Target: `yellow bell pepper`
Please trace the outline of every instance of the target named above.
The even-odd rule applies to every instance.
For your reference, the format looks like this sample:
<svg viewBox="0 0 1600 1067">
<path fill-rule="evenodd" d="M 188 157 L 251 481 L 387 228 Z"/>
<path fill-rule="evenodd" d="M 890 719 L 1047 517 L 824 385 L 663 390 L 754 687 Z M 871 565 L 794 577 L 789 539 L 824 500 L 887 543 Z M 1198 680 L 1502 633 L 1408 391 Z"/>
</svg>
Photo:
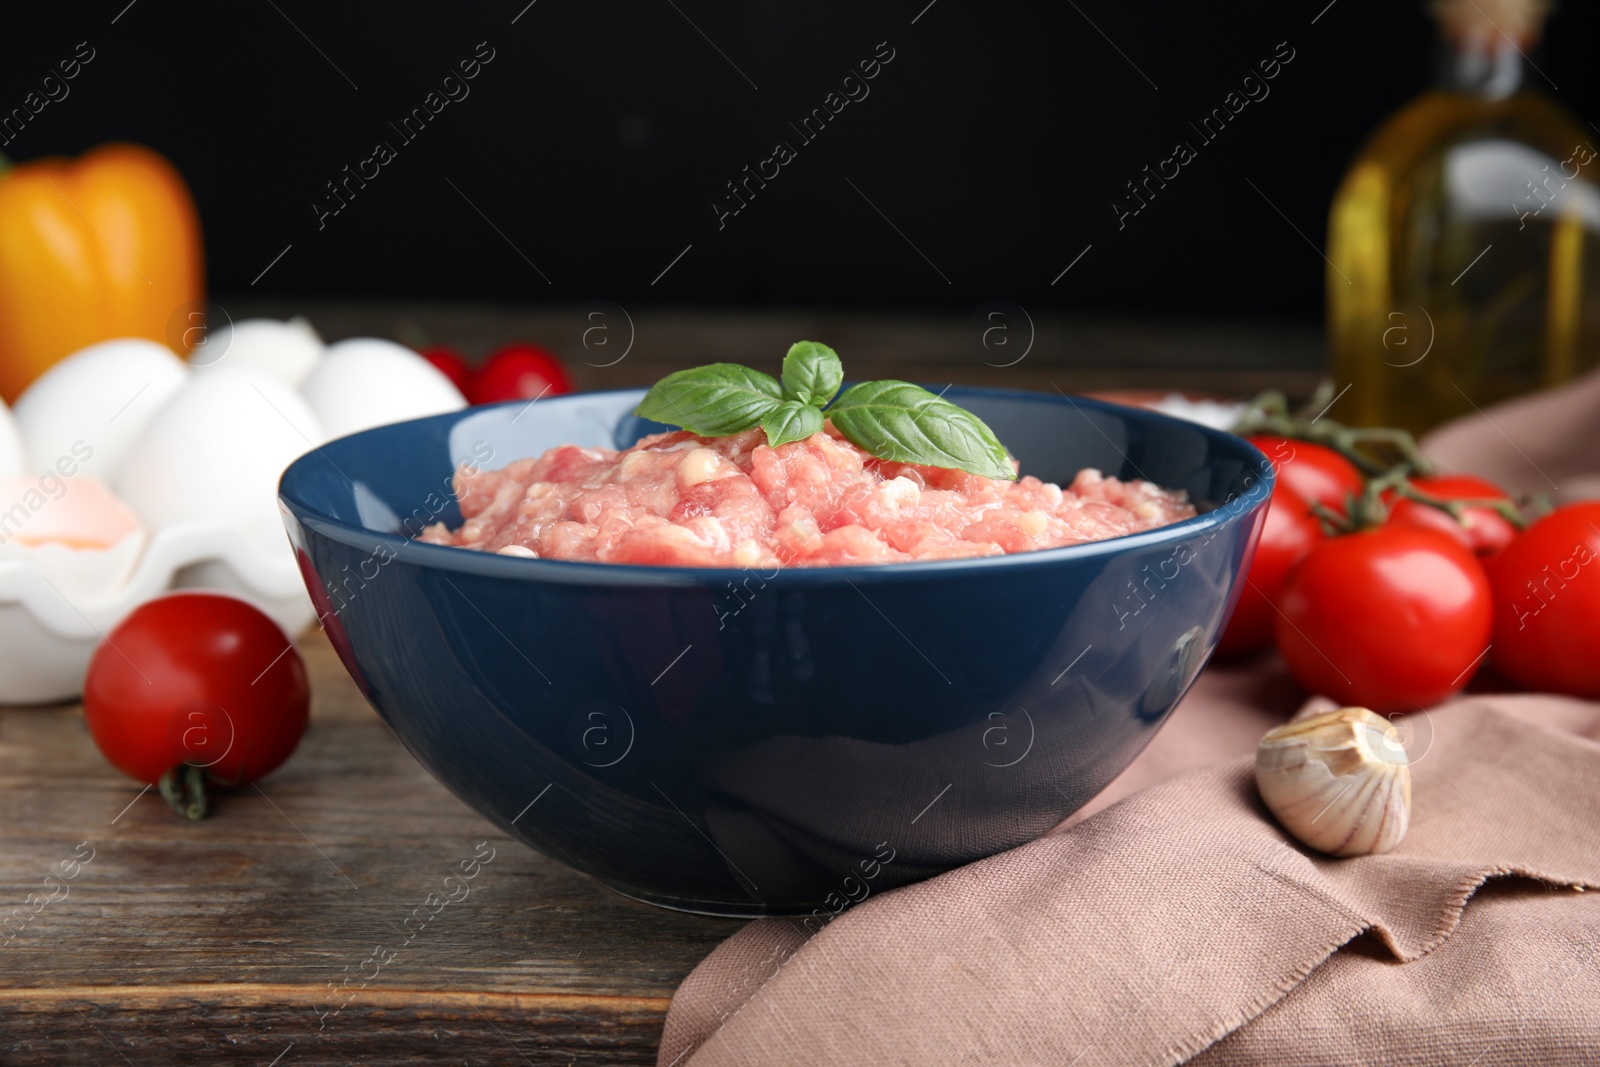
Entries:
<svg viewBox="0 0 1600 1067">
<path fill-rule="evenodd" d="M 195 207 L 183 179 L 160 154 L 132 144 L 108 144 L 95 149 L 75 161 L 54 157 L 8 166 L 0 156 L 0 396 L 9 403 L 56 361 L 90 344 L 111 338 L 142 337 L 170 345 L 182 356 L 201 338 L 204 289 L 201 237 Z"/>
</svg>

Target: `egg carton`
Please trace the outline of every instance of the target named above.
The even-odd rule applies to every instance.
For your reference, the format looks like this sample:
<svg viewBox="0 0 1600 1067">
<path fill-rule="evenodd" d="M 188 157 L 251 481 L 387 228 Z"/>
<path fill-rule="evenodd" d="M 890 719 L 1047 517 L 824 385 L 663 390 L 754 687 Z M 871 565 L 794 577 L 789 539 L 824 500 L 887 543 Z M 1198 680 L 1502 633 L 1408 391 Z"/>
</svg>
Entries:
<svg viewBox="0 0 1600 1067">
<path fill-rule="evenodd" d="M 227 592 L 255 603 L 291 635 L 301 633 L 316 617 L 290 547 L 269 555 L 240 534 L 239 528 L 223 523 L 190 523 L 157 530 L 143 546 L 128 578 L 108 595 L 88 600 L 62 591 L 32 562 L 21 560 L 0 561 L 0 704 L 41 704 L 75 699 L 80 693 L 86 669 L 95 650 L 105 636 L 141 604 L 173 588 L 205 588 Z"/>
<path fill-rule="evenodd" d="M 86 550 L 47 540 L 15 549 L 0 535 L 0 704 L 32 704 L 76 698 L 94 650 L 137 606 L 173 588 L 208 588 L 240 596 L 257 604 L 292 636 L 316 617 L 294 555 L 284 536 L 276 496 L 277 477 L 297 455 L 330 439 L 389 422 L 460 409 L 466 402 L 449 379 L 411 350 L 382 339 L 356 338 L 325 347 L 307 323 L 248 320 L 218 329 L 183 362 L 157 342 L 132 337 L 99 342 L 52 365 L 18 400 L 14 415 L 0 403 L 0 475 L 10 484 L 39 475 L 29 492 L 63 501 L 62 487 L 80 477 L 96 481 L 132 510 L 142 525 L 109 547 Z"/>
</svg>

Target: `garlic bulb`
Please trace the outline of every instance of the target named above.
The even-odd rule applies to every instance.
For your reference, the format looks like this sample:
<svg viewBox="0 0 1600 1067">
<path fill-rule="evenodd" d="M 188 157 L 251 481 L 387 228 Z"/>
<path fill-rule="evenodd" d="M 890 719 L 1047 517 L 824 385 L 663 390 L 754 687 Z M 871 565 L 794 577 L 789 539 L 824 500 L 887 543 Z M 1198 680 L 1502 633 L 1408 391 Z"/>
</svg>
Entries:
<svg viewBox="0 0 1600 1067">
<path fill-rule="evenodd" d="M 1398 732 L 1391 722 L 1365 708 L 1345 708 L 1281 725 L 1265 734 L 1257 750 L 1255 774 L 1261 797 L 1285 830 L 1306 845 L 1337 857 L 1383 853 L 1397 846 L 1408 830 L 1411 800 L 1410 764 Z"/>
</svg>

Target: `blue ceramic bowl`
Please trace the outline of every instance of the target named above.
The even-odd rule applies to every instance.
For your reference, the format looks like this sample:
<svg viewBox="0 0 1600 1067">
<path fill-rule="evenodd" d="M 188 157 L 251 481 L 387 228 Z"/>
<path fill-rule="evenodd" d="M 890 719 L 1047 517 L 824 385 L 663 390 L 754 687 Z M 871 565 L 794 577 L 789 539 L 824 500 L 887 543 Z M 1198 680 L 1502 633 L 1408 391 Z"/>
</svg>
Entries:
<svg viewBox="0 0 1600 1067">
<path fill-rule="evenodd" d="M 631 416 L 639 390 L 492 406 L 378 428 L 332 442 L 296 460 L 280 482 L 287 529 L 328 632 L 353 678 L 402 742 L 442 783 L 504 831 L 631 896 L 670 907 L 728 915 L 831 913 L 874 892 L 930 876 L 1031 840 L 1089 801 L 1139 754 L 1206 662 L 1234 605 L 1272 489 L 1271 466 L 1243 439 L 1157 414 L 1081 398 L 956 387 L 946 395 L 986 419 L 1030 474 L 1066 484 L 1082 466 L 1187 490 L 1203 514 L 1166 528 L 1081 546 L 983 559 L 777 571 L 629 566 L 522 559 L 417 543 L 407 537 L 432 521 L 460 523 L 450 475 L 465 460 L 490 470 L 562 443 L 621 448 L 662 427 Z"/>
</svg>

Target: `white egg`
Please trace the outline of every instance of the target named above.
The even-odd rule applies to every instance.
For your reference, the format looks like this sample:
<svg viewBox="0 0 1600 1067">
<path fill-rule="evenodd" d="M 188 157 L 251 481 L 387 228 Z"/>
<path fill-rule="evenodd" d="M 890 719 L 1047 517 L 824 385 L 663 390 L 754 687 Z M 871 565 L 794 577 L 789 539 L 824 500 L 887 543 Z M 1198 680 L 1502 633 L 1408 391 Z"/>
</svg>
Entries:
<svg viewBox="0 0 1600 1067">
<path fill-rule="evenodd" d="M 194 367 L 253 366 L 270 372 L 292 386 L 298 386 L 321 358 L 324 351 L 323 342 L 306 319 L 297 317 L 286 322 L 272 319 L 249 319 L 223 325 L 208 332 L 204 342 L 190 353 L 189 361 Z"/>
<path fill-rule="evenodd" d="M 150 526 L 160 529 L 187 522 L 205 521 L 234 523 L 253 548 L 274 561 L 289 554 L 277 503 L 277 482 L 289 462 L 325 441 L 321 427 L 302 397 L 276 376 L 255 366 L 221 366 L 196 375 L 170 402 L 128 454 L 115 488 Z"/>
<path fill-rule="evenodd" d="M 447 377 L 416 353 L 394 342 L 372 338 L 356 338 L 332 344 L 300 387 L 330 439 L 389 423 L 459 410 L 466 406 L 465 399 Z"/>
<path fill-rule="evenodd" d="M 20 431 L 10 409 L 4 402 L 0 400 L 0 479 L 22 477 L 29 465 L 26 451 Z"/>
<path fill-rule="evenodd" d="M 62 359 L 32 383 L 18 399 L 13 412 L 27 451 L 29 470 L 35 474 L 69 460 L 74 468 L 110 484 L 117 478 L 128 451 L 167 400 L 183 387 L 189 376 L 184 363 L 162 344 L 145 339 L 129 338 L 99 342 Z"/>
</svg>

